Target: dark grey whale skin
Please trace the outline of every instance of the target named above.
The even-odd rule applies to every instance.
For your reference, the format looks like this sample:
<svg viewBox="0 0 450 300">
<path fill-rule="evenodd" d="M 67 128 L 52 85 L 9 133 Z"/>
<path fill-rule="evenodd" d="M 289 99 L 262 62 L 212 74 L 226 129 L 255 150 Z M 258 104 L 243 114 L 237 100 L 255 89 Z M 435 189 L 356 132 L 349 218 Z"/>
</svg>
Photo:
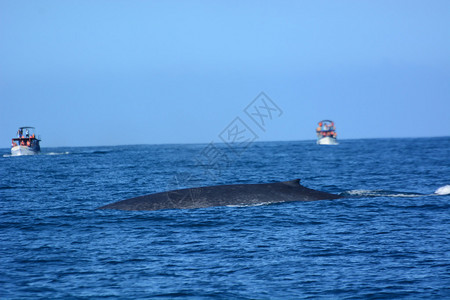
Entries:
<svg viewBox="0 0 450 300">
<path fill-rule="evenodd" d="M 324 192 L 313 190 L 300 185 L 300 179 L 290 181 L 262 184 L 247 184 L 223 185 L 193 188 L 168 191 L 142 196 L 120 201 L 97 208 L 100 209 L 111 209 L 137 211 L 141 211 L 146 210 L 151 211 L 165 209 L 187 209 L 211 207 L 215 206 L 244 205 L 251 205 L 275 203 L 298 201 L 312 201 L 343 198 L 341 196 Z"/>
</svg>

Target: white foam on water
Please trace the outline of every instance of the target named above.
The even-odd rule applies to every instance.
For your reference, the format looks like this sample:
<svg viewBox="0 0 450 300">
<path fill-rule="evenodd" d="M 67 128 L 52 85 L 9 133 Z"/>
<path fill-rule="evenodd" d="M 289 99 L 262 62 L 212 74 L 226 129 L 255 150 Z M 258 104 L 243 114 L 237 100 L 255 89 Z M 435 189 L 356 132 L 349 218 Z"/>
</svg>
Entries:
<svg viewBox="0 0 450 300">
<path fill-rule="evenodd" d="M 269 205 L 274 203 L 276 202 L 260 202 L 262 203 L 250 204 L 242 204 L 230 205 L 226 205 L 226 207 L 231 207 L 229 208 L 236 207 L 249 207 L 260 206 Z"/>
<path fill-rule="evenodd" d="M 415 193 L 401 192 L 390 191 L 380 190 L 349 190 L 351 191 L 346 191 L 340 194 L 345 197 L 346 196 L 367 197 L 416 197 L 420 197 L 425 195 Z"/>
<path fill-rule="evenodd" d="M 449 195 L 450 193 L 450 185 L 444 185 L 446 186 L 439 187 L 435 192 L 435 194 L 440 195 Z"/>
<path fill-rule="evenodd" d="M 62 153 L 54 152 L 50 152 L 48 153 L 41 153 L 44 155 L 67 155 L 71 153 L 68 152 L 60 152 Z"/>
<path fill-rule="evenodd" d="M 349 190 L 351 191 L 347 191 L 343 194 L 347 195 L 354 196 L 371 196 L 375 195 L 375 194 L 380 191 L 374 190 Z"/>
<path fill-rule="evenodd" d="M 413 197 L 420 197 L 425 196 L 421 194 L 407 193 L 397 193 L 395 194 L 391 194 L 385 195 L 383 196 L 392 197 L 401 197 L 399 198 L 406 197 L 408 198 Z"/>
<path fill-rule="evenodd" d="M 53 152 L 41 153 L 43 152 L 35 154 L 34 155 L 48 155 L 52 156 L 57 155 L 67 155 L 71 153 L 69 152 L 65 151 L 67 152 Z M 3 157 L 13 157 L 26 156 L 24 155 L 16 155 L 8 154 L 4 154 Z M 29 155 L 32 156 L 33 156 L 33 155 Z"/>
</svg>

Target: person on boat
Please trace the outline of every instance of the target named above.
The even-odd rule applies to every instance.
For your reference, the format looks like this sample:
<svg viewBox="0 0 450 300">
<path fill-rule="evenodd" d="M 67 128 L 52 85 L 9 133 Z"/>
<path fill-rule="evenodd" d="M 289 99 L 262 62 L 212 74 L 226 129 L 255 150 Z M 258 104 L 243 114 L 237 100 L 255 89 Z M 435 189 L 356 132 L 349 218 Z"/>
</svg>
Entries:
<svg viewBox="0 0 450 300">
<path fill-rule="evenodd" d="M 27 141 L 27 145 L 28 147 L 32 144 L 30 144 L 30 140 Z"/>
<path fill-rule="evenodd" d="M 12 147 L 16 147 L 17 145 L 18 144 L 13 141 L 15 140 L 12 140 Z"/>
<path fill-rule="evenodd" d="M 30 130 L 26 129 L 26 138 L 29 138 L 29 131 Z"/>
<path fill-rule="evenodd" d="M 318 138 L 321 136 L 322 128 L 322 122 L 320 122 L 319 121 L 318 126 L 316 129 L 316 133 Z"/>
<path fill-rule="evenodd" d="M 21 146 L 25 146 L 25 144 L 23 140 L 21 140 L 20 144 Z"/>
</svg>

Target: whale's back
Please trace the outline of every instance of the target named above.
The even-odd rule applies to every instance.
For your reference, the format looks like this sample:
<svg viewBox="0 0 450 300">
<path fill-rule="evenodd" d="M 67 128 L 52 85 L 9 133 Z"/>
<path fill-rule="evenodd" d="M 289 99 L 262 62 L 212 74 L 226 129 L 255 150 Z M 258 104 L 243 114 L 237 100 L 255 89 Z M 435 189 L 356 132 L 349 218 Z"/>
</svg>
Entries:
<svg viewBox="0 0 450 300">
<path fill-rule="evenodd" d="M 264 184 L 247 184 L 225 185 L 211 186 L 167 191 L 133 198 L 116 202 L 99 208 L 100 209 L 140 210 L 181 209 L 212 207 L 210 206 L 244 205 L 252 205 L 285 202 L 300 201 L 310 201 L 341 198 L 340 196 L 310 189 L 299 184 L 300 179 L 290 181 Z"/>
</svg>

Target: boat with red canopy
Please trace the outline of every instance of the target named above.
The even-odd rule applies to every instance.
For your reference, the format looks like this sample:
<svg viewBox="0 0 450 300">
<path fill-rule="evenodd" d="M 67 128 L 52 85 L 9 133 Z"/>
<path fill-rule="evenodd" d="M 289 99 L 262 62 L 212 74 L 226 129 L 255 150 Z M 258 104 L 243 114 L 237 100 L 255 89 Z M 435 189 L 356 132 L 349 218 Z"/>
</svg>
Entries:
<svg viewBox="0 0 450 300">
<path fill-rule="evenodd" d="M 317 136 L 317 144 L 324 145 L 338 145 L 336 129 L 333 121 L 329 120 L 323 120 L 318 123 L 318 125 L 319 125 L 316 130 Z"/>
<path fill-rule="evenodd" d="M 24 155 L 32 155 L 40 153 L 40 138 L 36 137 L 35 127 L 24 126 L 26 127 L 20 127 L 17 132 L 17 137 L 12 139 L 11 151 L 11 155 L 15 156 Z"/>
</svg>

